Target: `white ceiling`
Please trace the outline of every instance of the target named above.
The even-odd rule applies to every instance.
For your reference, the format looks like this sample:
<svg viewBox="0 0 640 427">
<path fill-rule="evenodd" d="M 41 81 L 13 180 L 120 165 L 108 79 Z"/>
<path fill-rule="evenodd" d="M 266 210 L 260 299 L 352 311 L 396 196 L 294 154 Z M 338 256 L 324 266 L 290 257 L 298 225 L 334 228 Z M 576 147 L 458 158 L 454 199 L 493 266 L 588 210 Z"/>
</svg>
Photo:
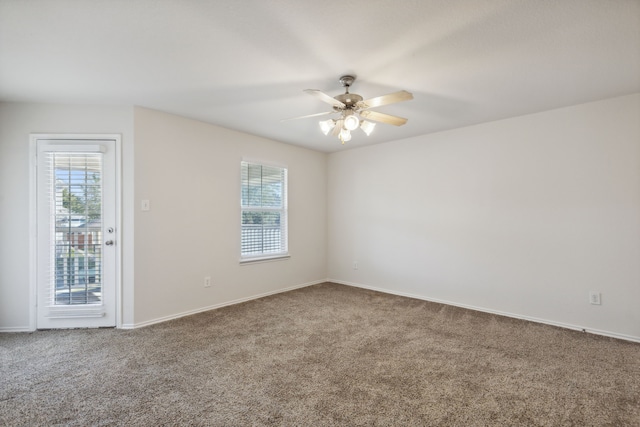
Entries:
<svg viewBox="0 0 640 427">
<path fill-rule="evenodd" d="M 166 111 L 264 137 L 327 152 L 383 142 L 576 104 L 640 91 L 640 0 L 226 0 L 0 0 L 0 101 L 88 104 L 135 105 Z M 307 88 L 323 90 L 333 96 L 343 92 L 337 78 L 348 72 L 358 77 L 350 92 L 369 98 L 403 89 L 413 93 L 415 100 L 376 109 L 410 119 L 404 127 L 379 124 L 369 138 L 358 130 L 344 148 L 337 138 L 321 134 L 315 118 L 281 122 L 285 118 L 330 110 L 327 105 L 301 91 Z"/>
</svg>

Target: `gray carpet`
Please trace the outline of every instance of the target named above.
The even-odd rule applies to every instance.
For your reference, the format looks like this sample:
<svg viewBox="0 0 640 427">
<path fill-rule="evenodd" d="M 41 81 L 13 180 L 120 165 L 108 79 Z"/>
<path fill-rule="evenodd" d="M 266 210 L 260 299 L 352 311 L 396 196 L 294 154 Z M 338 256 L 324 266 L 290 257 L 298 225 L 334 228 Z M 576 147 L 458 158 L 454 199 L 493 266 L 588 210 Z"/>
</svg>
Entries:
<svg viewBox="0 0 640 427">
<path fill-rule="evenodd" d="M 416 426 L 501 426 L 640 426 L 640 344 L 638 344 L 422 301 L 326 283 L 131 331 L 110 329 L 42 331 L 32 333 L 0 334 L 0 423 L 11 426 L 94 425 L 158 426 L 163 425 L 225 426 L 295 425 L 300 426 Z"/>
</svg>

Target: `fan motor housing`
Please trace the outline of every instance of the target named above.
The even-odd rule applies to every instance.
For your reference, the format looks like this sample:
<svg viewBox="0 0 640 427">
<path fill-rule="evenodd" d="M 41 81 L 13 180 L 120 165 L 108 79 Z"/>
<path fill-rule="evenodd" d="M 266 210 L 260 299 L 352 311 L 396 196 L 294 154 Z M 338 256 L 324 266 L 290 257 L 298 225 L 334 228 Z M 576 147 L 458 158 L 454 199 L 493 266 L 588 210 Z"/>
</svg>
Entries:
<svg viewBox="0 0 640 427">
<path fill-rule="evenodd" d="M 363 97 L 357 94 L 345 93 L 346 94 L 341 94 L 334 97 L 334 99 L 335 99 L 345 104 L 347 109 L 353 109 L 356 103 L 362 101 Z"/>
</svg>

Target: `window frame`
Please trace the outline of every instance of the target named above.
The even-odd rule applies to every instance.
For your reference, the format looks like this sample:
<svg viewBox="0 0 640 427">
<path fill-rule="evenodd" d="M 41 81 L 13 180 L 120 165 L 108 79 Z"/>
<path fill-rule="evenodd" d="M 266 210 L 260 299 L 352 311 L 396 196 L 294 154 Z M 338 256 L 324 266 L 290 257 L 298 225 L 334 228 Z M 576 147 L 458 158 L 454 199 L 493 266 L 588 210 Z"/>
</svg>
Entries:
<svg viewBox="0 0 640 427">
<path fill-rule="evenodd" d="M 240 264 L 249 264 L 290 259 L 290 255 L 288 251 L 288 168 L 284 165 L 260 160 L 243 158 L 240 163 L 240 250 Z M 281 242 L 280 251 L 276 252 L 263 252 L 247 254 L 243 254 L 243 227 L 244 229 L 243 218 L 245 212 L 277 212 L 280 214 L 279 221 L 281 236 Z M 280 182 L 282 182 L 281 207 L 263 206 L 256 206 L 244 205 L 243 192 L 245 188 L 243 172 L 245 164 L 256 166 L 280 169 L 284 176 Z M 264 188 L 261 182 L 260 187 Z M 263 177 L 261 169 L 261 178 Z"/>
</svg>

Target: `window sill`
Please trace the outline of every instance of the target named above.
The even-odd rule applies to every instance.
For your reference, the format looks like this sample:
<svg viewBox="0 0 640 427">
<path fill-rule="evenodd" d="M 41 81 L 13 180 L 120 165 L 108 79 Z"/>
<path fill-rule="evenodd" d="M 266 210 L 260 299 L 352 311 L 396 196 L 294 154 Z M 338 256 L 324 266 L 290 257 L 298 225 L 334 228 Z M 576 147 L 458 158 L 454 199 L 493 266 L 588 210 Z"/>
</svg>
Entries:
<svg viewBox="0 0 640 427">
<path fill-rule="evenodd" d="M 240 265 L 248 265 L 268 262 L 277 261 L 281 261 L 289 259 L 291 255 L 287 254 L 281 254 L 270 256 L 263 256 L 251 258 L 244 258 L 239 261 Z"/>
</svg>

